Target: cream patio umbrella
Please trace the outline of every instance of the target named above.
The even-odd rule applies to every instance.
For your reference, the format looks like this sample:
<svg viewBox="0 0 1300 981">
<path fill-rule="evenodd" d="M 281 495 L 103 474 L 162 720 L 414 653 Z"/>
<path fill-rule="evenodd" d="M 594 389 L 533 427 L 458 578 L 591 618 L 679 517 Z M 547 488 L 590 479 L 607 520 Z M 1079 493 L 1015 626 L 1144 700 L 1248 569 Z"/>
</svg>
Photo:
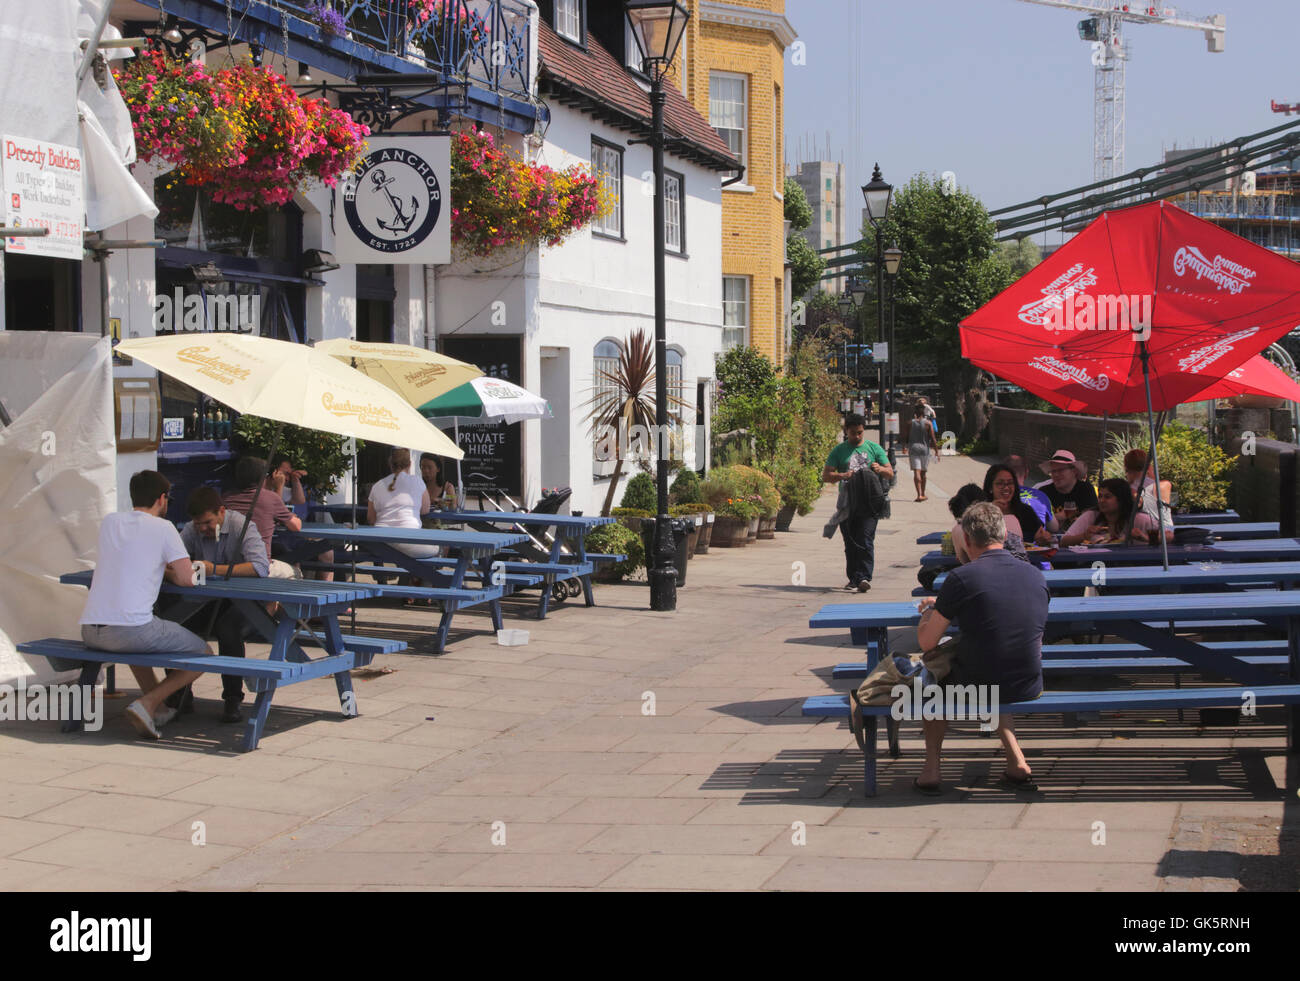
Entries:
<svg viewBox="0 0 1300 981">
<path fill-rule="evenodd" d="M 437 352 L 409 345 L 381 342 L 366 342 L 344 337 L 316 342 L 315 349 L 340 360 L 398 393 L 413 407 L 418 407 L 484 374 L 478 367 Z M 357 476 L 357 459 L 354 451 L 352 473 L 353 524 L 356 524 Z"/>
<path fill-rule="evenodd" d="M 175 335 L 126 340 L 117 345 L 115 351 L 145 363 L 238 411 L 293 425 L 462 459 L 464 453 L 395 391 L 326 354 L 305 345 L 247 335 L 214 333 L 198 335 Z M 260 482 L 240 536 L 242 541 L 264 482 Z M 268 455 L 273 456 L 281 433 L 278 426 Z"/>
</svg>

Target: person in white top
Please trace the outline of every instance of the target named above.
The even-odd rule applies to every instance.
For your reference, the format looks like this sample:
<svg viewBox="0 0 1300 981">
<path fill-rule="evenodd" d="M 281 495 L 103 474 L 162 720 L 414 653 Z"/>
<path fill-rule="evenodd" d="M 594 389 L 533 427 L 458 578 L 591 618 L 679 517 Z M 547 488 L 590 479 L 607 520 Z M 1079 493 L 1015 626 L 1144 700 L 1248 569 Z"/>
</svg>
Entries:
<svg viewBox="0 0 1300 981">
<path fill-rule="evenodd" d="M 88 648 L 126 653 L 173 654 L 213 654 L 209 644 L 179 624 L 154 616 L 153 609 L 164 576 L 176 585 L 194 585 L 194 567 L 176 528 L 163 517 L 168 507 L 170 483 L 158 472 L 147 470 L 134 474 L 129 482 L 133 511 L 110 514 L 102 522 L 98 543 L 98 561 L 87 601 L 80 620 L 82 639 Z M 200 672 L 174 670 L 160 683 L 151 666 L 130 666 L 143 695 L 126 707 L 126 717 L 142 736 L 158 739 L 158 727 L 175 716 L 175 710 L 162 705 L 165 698 L 198 680 Z"/>
<path fill-rule="evenodd" d="M 411 458 L 409 450 L 396 447 L 389 456 L 390 473 L 372 486 L 368 502 L 368 521 L 374 527 L 421 529 L 421 517 L 432 509 L 428 489 L 420 476 L 410 472 Z M 414 558 L 435 557 L 440 554 L 437 546 L 414 543 L 393 543 L 392 547 Z"/>
</svg>

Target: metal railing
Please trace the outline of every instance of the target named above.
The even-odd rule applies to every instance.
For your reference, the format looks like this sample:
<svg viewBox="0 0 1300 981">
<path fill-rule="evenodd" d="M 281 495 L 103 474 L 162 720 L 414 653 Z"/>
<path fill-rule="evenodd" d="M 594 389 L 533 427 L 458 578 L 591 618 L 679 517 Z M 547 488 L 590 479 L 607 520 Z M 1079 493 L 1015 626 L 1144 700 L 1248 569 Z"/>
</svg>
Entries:
<svg viewBox="0 0 1300 981">
<path fill-rule="evenodd" d="M 341 14 L 350 38 L 384 52 L 401 56 L 418 68 L 501 92 L 529 98 L 531 77 L 531 6 L 514 0 L 432 0 L 433 15 L 421 22 L 421 14 L 406 0 L 335 0 L 331 4 L 304 0 L 281 0 L 280 6 L 289 13 L 311 23 L 321 24 L 321 8 L 327 7 Z"/>
</svg>

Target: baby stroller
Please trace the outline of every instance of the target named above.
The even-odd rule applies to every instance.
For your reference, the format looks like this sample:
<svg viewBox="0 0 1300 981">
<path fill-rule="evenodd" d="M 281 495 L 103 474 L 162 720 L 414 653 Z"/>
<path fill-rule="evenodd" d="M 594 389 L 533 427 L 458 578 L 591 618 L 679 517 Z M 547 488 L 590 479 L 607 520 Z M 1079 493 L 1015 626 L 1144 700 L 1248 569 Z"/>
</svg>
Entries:
<svg viewBox="0 0 1300 981">
<path fill-rule="evenodd" d="M 538 526 L 510 525 L 469 521 L 466 526 L 476 531 L 497 532 L 507 529 L 527 536 L 527 540 L 513 546 L 510 552 L 502 552 L 494 556 L 493 560 L 549 562 L 556 536 L 544 530 L 536 533 Z M 533 508 L 524 510 L 533 514 L 556 514 L 572 495 L 571 487 L 554 489 L 544 494 Z M 551 601 L 562 604 L 567 598 L 582 595 L 582 584 L 575 578 L 539 588 L 551 588 Z M 497 494 L 509 507 L 504 507 L 494 498 L 478 492 L 479 510 L 488 511 L 521 510 L 517 504 L 505 494 Z M 562 554 L 572 554 L 567 546 L 562 546 Z"/>
</svg>

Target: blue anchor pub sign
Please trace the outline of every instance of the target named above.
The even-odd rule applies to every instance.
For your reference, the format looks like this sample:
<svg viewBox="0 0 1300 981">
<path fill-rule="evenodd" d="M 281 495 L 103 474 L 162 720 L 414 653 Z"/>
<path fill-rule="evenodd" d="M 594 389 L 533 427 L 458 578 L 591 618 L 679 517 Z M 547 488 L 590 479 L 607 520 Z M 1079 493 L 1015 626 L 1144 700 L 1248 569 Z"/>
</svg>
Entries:
<svg viewBox="0 0 1300 981">
<path fill-rule="evenodd" d="M 450 205 L 445 199 L 450 187 L 450 137 L 414 134 L 369 136 L 367 153 L 355 171 L 341 183 L 344 221 L 337 225 L 336 257 L 344 263 L 443 264 L 450 262 Z"/>
</svg>

